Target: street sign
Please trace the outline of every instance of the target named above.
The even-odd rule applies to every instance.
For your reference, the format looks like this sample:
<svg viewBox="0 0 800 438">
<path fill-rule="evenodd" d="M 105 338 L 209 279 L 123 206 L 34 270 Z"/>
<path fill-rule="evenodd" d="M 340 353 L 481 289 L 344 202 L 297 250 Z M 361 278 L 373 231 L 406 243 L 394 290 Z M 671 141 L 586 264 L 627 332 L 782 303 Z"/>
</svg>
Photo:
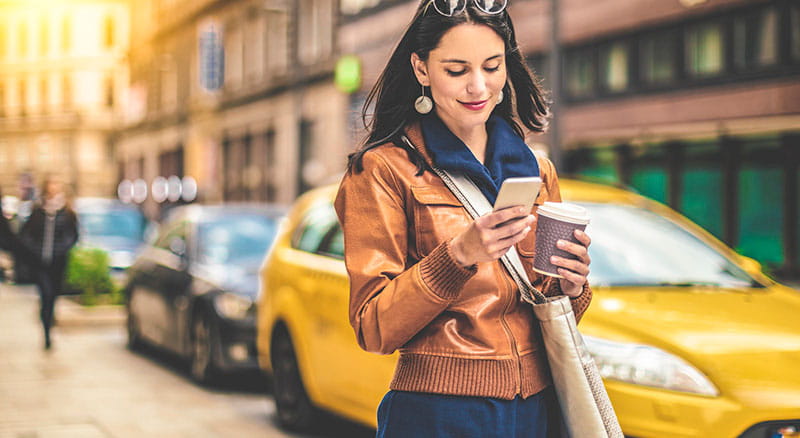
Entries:
<svg viewBox="0 0 800 438">
<path fill-rule="evenodd" d="M 336 62 L 334 82 L 337 88 L 344 93 L 350 94 L 358 91 L 361 85 L 361 61 L 356 55 L 344 55 Z"/>
<path fill-rule="evenodd" d="M 202 88 L 208 91 L 215 91 L 220 89 L 224 82 L 224 49 L 220 27 L 215 23 L 211 22 L 203 25 L 199 31 L 199 66 L 200 84 Z"/>
</svg>

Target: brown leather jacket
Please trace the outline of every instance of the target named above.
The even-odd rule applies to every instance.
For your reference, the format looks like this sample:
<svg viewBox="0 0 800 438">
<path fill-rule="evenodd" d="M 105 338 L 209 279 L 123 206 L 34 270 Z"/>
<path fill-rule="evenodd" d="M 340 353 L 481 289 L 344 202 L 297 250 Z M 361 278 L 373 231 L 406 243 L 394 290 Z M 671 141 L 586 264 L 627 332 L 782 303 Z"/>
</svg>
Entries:
<svg viewBox="0 0 800 438">
<path fill-rule="evenodd" d="M 517 286 L 500 261 L 481 263 L 471 269 L 458 267 L 450 251 L 449 241 L 473 221 L 466 210 L 438 177 L 428 169 L 419 175 L 406 150 L 389 143 L 367 152 L 363 158 L 364 171 L 347 173 L 341 183 L 335 205 L 345 236 L 345 260 L 351 284 L 349 316 L 360 346 L 367 351 L 386 354 L 399 350 L 400 357 L 390 388 L 397 390 L 511 399 L 518 395 L 527 397 L 549 386 L 550 378 L 537 324 L 530 305 L 520 300 Z M 561 294 L 557 280 L 538 274 L 531 270 L 536 233 L 532 232 L 517 247 L 534 285 L 548 295 Z M 548 159 L 537 157 L 543 184 L 536 205 L 546 201 L 561 201 L 555 168 Z M 407 128 L 406 133 L 426 161 L 431 164 L 418 123 Z M 576 317 L 580 318 L 591 301 L 591 291 L 587 285 L 583 293 L 572 301 Z"/>
</svg>

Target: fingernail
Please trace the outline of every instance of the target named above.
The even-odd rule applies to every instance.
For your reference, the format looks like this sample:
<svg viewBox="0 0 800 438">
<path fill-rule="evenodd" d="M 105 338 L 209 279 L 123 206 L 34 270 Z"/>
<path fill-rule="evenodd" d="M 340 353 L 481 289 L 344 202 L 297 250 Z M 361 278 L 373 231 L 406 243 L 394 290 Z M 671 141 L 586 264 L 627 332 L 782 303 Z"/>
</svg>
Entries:
<svg viewBox="0 0 800 438">
<path fill-rule="evenodd" d="M 531 226 L 530 228 L 529 226 L 525 228 L 524 231 L 526 234 L 531 231 Z"/>
<path fill-rule="evenodd" d="M 560 240 L 557 242 L 557 246 L 560 248 L 564 248 L 566 246 L 566 242 L 562 240 Z"/>
<path fill-rule="evenodd" d="M 558 261 L 558 257 L 554 256 L 551 256 L 550 262 L 552 263 L 556 263 Z"/>
<path fill-rule="evenodd" d="M 525 213 L 525 211 L 524 207 L 518 207 L 517 212 L 521 213 Z"/>
</svg>

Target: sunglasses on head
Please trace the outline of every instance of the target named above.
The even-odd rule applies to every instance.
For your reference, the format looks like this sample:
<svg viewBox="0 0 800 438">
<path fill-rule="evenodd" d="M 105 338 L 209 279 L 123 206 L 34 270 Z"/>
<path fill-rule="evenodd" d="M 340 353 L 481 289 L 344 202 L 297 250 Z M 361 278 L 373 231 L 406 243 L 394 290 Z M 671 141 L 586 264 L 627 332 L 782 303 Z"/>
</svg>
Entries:
<svg viewBox="0 0 800 438">
<path fill-rule="evenodd" d="M 464 11 L 469 1 L 473 1 L 476 7 L 484 13 L 493 15 L 501 13 L 506 8 L 507 0 L 431 0 L 431 2 L 438 13 L 444 16 L 451 17 Z"/>
</svg>

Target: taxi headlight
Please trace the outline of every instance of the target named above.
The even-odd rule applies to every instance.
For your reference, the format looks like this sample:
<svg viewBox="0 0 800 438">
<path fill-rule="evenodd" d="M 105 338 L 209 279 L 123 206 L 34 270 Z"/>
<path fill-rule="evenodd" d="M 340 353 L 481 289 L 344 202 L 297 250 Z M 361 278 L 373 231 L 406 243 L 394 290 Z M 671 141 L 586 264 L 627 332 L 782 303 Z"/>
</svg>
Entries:
<svg viewBox="0 0 800 438">
<path fill-rule="evenodd" d="M 249 298 L 231 293 L 221 293 L 214 298 L 214 305 L 218 312 L 225 317 L 232 319 L 244 319 L 253 305 L 253 301 Z"/>
<path fill-rule="evenodd" d="M 720 393 L 707 377 L 695 367 L 677 356 L 655 347 L 640 344 L 616 342 L 589 336 L 583 336 L 586 344 L 596 363 L 603 378 L 612 379 L 639 385 L 709 396 L 716 396 Z"/>
</svg>

